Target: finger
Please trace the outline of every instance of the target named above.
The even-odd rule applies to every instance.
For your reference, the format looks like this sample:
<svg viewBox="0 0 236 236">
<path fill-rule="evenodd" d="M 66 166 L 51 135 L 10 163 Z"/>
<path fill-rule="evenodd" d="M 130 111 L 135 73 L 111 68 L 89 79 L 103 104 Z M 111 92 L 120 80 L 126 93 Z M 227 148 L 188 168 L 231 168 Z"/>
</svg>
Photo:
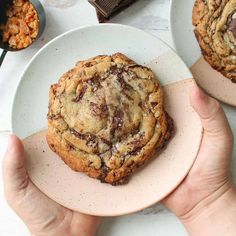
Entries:
<svg viewBox="0 0 236 236">
<path fill-rule="evenodd" d="M 12 195 L 16 194 L 20 192 L 27 187 L 28 181 L 28 177 L 24 164 L 24 149 L 21 140 L 19 140 L 16 136 L 12 135 L 9 138 L 7 150 L 3 160 L 3 174 L 4 188 L 6 196 Z"/>
<path fill-rule="evenodd" d="M 229 124 L 224 112 L 218 101 L 208 96 L 200 89 L 196 86 L 195 86 L 191 92 L 190 97 L 191 104 L 200 117 L 203 127 L 204 131 L 204 135 L 224 141 L 223 139 L 227 139 L 228 140 L 232 139 L 232 132 L 229 126 Z"/>
</svg>

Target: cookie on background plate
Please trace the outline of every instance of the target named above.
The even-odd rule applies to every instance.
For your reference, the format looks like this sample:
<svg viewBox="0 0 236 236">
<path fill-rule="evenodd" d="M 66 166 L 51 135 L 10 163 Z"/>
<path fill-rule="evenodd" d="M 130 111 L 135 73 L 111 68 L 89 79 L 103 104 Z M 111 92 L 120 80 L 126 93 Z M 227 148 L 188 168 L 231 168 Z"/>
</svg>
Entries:
<svg viewBox="0 0 236 236">
<path fill-rule="evenodd" d="M 206 61 L 215 69 L 231 80 L 236 83 L 236 1 L 232 0 L 196 0 L 194 5 L 193 10 L 192 20 L 195 27 L 194 31 L 202 51 L 202 53 Z"/>
<path fill-rule="evenodd" d="M 161 149 L 170 138 L 173 130 L 173 122 L 164 109 L 162 88 L 154 76 L 153 72 L 149 68 L 138 65 L 121 53 L 117 53 L 111 56 L 102 55 L 84 61 L 80 61 L 76 66 L 61 77 L 58 83 L 51 86 L 48 116 L 48 123 L 47 140 L 51 149 L 59 155 L 66 164 L 76 171 L 83 172 L 89 176 L 114 185 L 125 183 L 130 175 L 152 157 L 154 153 Z"/>
</svg>

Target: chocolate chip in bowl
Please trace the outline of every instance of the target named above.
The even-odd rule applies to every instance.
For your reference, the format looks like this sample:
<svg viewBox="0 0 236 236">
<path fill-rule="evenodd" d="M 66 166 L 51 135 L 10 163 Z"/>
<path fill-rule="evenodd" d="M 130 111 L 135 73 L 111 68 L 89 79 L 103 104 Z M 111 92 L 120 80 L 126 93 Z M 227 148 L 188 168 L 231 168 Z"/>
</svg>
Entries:
<svg viewBox="0 0 236 236">
<path fill-rule="evenodd" d="M 2 54 L 0 58 L 0 65 L 1 65 L 6 55 L 7 51 L 16 51 L 24 49 L 28 47 L 40 37 L 45 27 L 45 13 L 40 1 L 36 0 L 30 0 L 32 1 L 24 0 L 9 0 L 7 1 L 0 1 L 1 5 L 0 16 L 0 46 L 3 50 Z"/>
</svg>

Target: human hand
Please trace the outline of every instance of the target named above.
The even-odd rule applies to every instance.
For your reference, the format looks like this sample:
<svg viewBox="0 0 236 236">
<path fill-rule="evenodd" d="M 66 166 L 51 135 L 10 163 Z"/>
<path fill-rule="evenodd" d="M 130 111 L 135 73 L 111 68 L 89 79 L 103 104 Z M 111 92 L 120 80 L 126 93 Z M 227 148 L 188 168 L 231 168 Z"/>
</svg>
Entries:
<svg viewBox="0 0 236 236">
<path fill-rule="evenodd" d="M 40 191 L 30 180 L 25 168 L 24 157 L 24 149 L 22 143 L 16 136 L 12 135 L 9 139 L 8 147 L 3 162 L 3 172 L 4 192 L 7 201 L 11 207 L 24 222 L 27 226 L 32 236 L 86 236 L 94 236 L 99 223 L 100 219 L 96 217 L 81 214 L 70 210 L 60 205 L 49 198 Z"/>
<path fill-rule="evenodd" d="M 228 205 L 234 203 L 230 210 L 234 209 L 234 215 L 236 212 L 236 197 L 235 190 L 230 177 L 230 167 L 233 145 L 233 136 L 224 112 L 219 103 L 214 99 L 207 96 L 196 86 L 192 91 L 190 95 L 191 104 L 200 117 L 204 131 L 201 146 L 198 155 L 194 164 L 190 171 L 184 180 L 163 202 L 170 210 L 174 212 L 177 216 L 187 227 L 195 222 L 200 222 L 199 218 L 204 218 L 205 222 L 207 222 L 207 216 L 211 216 L 216 214 L 222 204 L 229 203 Z M 195 235 L 214 235 L 205 233 L 201 234 L 199 230 Z M 221 211 L 221 220 L 223 221 L 224 216 Z M 222 209 L 224 212 L 230 209 Z M 230 234 L 220 234 L 223 235 L 232 235 Z M 204 223 L 201 221 L 200 226 Z M 213 223 L 217 224 L 217 220 Z"/>
</svg>

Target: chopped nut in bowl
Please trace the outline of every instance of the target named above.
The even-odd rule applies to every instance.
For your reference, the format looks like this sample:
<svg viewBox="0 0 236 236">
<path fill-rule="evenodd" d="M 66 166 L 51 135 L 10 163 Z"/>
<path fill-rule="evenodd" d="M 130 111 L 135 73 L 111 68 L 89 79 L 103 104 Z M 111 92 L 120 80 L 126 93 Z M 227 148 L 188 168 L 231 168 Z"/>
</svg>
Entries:
<svg viewBox="0 0 236 236">
<path fill-rule="evenodd" d="M 7 51 L 15 51 L 27 48 L 29 46 L 38 38 L 39 38 L 42 33 L 45 26 L 45 14 L 42 6 L 39 0 L 9 0 L 1 2 L 0 0 L 1 5 L 0 14 L 1 14 L 0 21 L 0 48 L 5 49 L 0 59 L 0 66 L 2 62 Z"/>
</svg>

